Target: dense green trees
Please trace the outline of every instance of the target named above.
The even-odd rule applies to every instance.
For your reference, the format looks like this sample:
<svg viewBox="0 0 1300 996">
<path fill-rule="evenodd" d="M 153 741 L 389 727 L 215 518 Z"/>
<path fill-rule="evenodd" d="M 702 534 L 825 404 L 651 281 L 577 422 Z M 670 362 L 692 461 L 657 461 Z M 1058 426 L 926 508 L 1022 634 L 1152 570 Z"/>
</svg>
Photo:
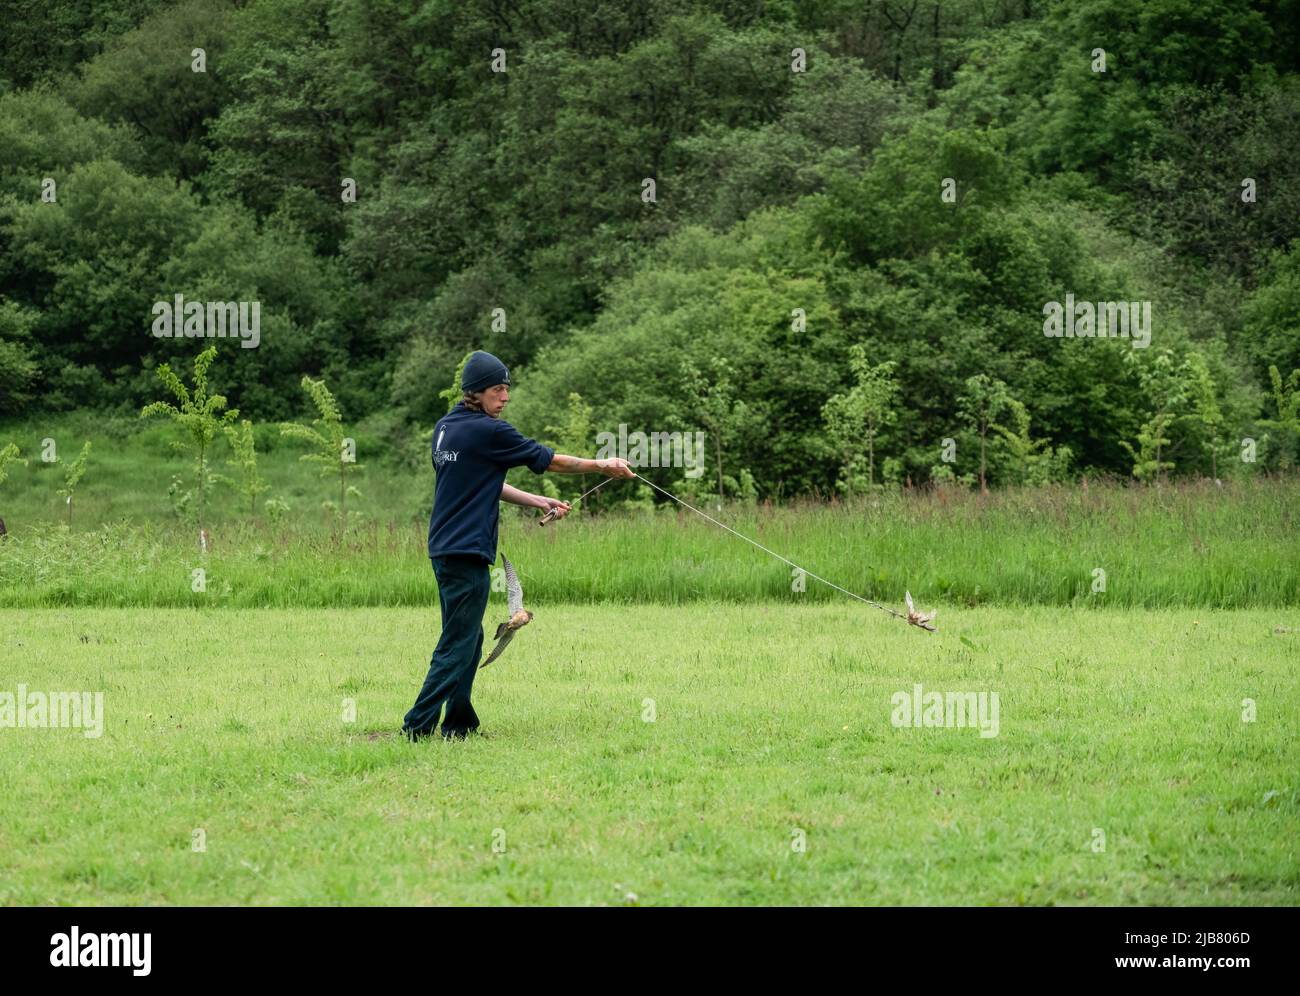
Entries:
<svg viewBox="0 0 1300 996">
<path fill-rule="evenodd" d="M 222 342 L 212 369 L 233 403 L 259 420 L 285 420 L 301 409 L 300 379 L 325 377 L 345 411 L 428 424 L 445 409 L 439 393 L 468 349 L 489 348 L 516 370 L 514 417 L 535 434 L 568 425 L 572 394 L 590 409 L 590 428 L 707 432 L 712 489 L 786 495 L 948 475 L 1008 484 L 1079 472 L 1234 473 L 1278 466 L 1291 458 L 1269 368 L 1286 384 L 1300 364 L 1300 175 L 1293 144 L 1300 113 L 1300 8 L 1295 0 L 1045 0 L 761 3 L 739 0 L 452 2 L 448 0 L 15 0 L 0 40 L 0 416 L 86 405 L 135 408 L 151 396 L 154 368 L 187 364 L 206 345 L 149 333 L 156 301 L 259 301 L 259 347 Z M 1152 344 L 1043 336 L 1043 307 L 1066 300 L 1152 302 Z M 887 369 L 898 390 L 887 422 L 853 453 L 864 371 Z M 972 381 L 1006 386 L 999 416 L 972 424 L 957 405 Z M 1254 467 L 1235 458 L 1241 439 L 1269 436 Z"/>
</svg>

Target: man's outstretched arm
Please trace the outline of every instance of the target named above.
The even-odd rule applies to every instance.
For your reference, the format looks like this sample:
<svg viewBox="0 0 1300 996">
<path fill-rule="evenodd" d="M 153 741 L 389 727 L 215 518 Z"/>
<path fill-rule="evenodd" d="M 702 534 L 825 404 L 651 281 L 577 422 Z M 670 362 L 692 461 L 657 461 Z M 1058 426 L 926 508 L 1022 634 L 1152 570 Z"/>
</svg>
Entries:
<svg viewBox="0 0 1300 996">
<path fill-rule="evenodd" d="M 553 473 L 571 474 L 599 473 L 612 478 L 632 478 L 636 476 L 625 459 L 616 458 L 587 459 L 556 453 L 546 470 Z"/>
</svg>

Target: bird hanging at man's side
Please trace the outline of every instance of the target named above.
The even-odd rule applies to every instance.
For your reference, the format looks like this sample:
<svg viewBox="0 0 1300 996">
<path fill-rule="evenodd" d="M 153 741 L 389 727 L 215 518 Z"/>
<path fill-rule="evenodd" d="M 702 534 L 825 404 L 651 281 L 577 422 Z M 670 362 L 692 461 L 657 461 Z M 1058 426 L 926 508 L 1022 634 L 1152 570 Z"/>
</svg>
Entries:
<svg viewBox="0 0 1300 996">
<path fill-rule="evenodd" d="M 524 609 L 522 589 L 517 574 L 507 557 L 502 552 L 501 557 L 504 567 L 507 589 L 508 607 L 511 617 L 506 621 L 498 625 L 494 638 L 497 642 L 490 654 L 480 665 L 480 669 L 491 663 L 499 657 L 513 638 L 516 631 L 529 623 L 534 617 L 533 613 Z"/>
</svg>

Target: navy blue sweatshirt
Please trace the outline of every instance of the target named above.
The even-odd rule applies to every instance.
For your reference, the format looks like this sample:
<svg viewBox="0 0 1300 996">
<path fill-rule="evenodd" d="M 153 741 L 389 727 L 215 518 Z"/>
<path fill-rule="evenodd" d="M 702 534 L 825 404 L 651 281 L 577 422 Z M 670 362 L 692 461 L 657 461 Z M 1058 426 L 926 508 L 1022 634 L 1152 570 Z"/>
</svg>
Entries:
<svg viewBox="0 0 1300 996">
<path fill-rule="evenodd" d="M 555 450 L 526 437 L 507 422 L 466 406 L 462 402 L 435 424 L 432 441 L 432 460 L 436 473 L 434 501 L 428 536 L 428 555 L 434 557 L 458 554 L 478 555 L 489 563 L 495 563 L 498 534 L 499 504 L 507 469 L 524 465 L 537 474 L 544 473 L 554 457 Z"/>
</svg>

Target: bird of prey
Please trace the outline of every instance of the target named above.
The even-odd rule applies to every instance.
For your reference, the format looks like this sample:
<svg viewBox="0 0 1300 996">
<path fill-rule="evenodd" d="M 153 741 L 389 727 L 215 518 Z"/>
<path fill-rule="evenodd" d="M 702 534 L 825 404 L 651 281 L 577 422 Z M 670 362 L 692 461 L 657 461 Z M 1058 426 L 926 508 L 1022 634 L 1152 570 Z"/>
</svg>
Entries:
<svg viewBox="0 0 1300 996">
<path fill-rule="evenodd" d="M 910 591 L 905 593 L 905 598 L 907 611 L 906 618 L 908 623 L 919 627 L 931 632 L 937 632 L 936 627 L 931 624 L 935 617 L 937 610 L 926 614 L 917 612 L 914 607 Z"/>
<path fill-rule="evenodd" d="M 533 613 L 524 609 L 521 584 L 509 560 L 501 553 L 507 587 L 508 606 L 510 613 L 510 619 L 498 625 L 494 639 L 498 640 L 490 655 L 479 665 L 480 669 L 491 663 L 499 657 L 512 639 L 516 631 L 529 623 L 533 618 Z"/>
</svg>

